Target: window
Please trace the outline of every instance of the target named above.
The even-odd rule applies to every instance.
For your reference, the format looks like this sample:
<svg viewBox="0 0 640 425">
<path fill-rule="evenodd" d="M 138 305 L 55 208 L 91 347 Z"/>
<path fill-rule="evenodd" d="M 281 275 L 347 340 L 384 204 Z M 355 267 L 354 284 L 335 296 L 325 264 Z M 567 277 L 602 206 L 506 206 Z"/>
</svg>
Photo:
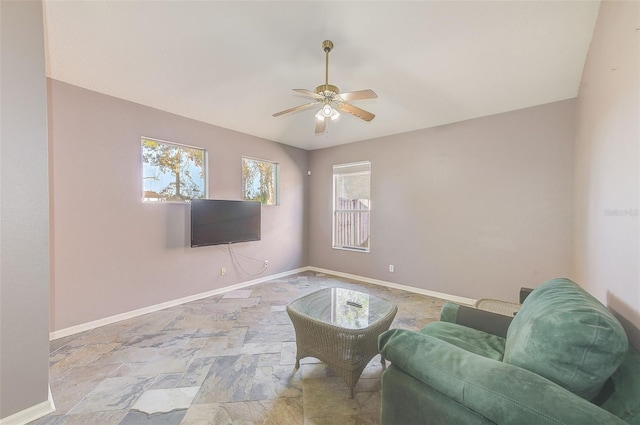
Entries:
<svg viewBox="0 0 640 425">
<path fill-rule="evenodd" d="M 333 189 L 334 193 L 333 208 L 333 248 L 370 252 L 370 211 L 371 207 L 370 192 L 371 162 L 367 161 L 333 166 Z"/>
<path fill-rule="evenodd" d="M 141 142 L 142 154 L 143 182 L 143 202 L 160 202 L 164 201 L 185 202 L 193 199 L 206 197 L 206 150 L 147 138 L 142 138 Z"/>
<path fill-rule="evenodd" d="M 273 162 L 243 157 L 242 162 L 243 192 L 243 200 L 250 200 L 259 201 L 265 205 L 278 205 L 278 179 L 279 165 Z"/>
</svg>

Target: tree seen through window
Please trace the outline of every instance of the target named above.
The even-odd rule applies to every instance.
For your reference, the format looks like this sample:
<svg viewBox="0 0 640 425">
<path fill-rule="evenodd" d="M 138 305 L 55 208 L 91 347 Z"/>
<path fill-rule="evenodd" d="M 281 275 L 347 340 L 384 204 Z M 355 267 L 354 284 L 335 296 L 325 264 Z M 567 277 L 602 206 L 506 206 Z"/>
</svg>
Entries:
<svg viewBox="0 0 640 425">
<path fill-rule="evenodd" d="M 206 151 L 202 149 L 145 138 L 142 138 L 143 186 L 143 201 L 148 202 L 171 201 L 185 202 L 194 199 L 206 197 L 206 178 L 205 174 L 206 160 Z"/>
<path fill-rule="evenodd" d="M 243 200 L 259 201 L 265 205 L 278 205 L 278 164 L 273 162 L 248 158 L 243 158 L 242 163 L 243 189 Z"/>
</svg>

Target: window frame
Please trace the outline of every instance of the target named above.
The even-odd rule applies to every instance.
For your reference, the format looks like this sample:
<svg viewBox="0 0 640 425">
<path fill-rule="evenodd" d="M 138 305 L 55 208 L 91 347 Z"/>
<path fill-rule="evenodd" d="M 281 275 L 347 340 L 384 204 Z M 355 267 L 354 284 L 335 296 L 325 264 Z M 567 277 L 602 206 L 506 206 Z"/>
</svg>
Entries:
<svg viewBox="0 0 640 425">
<path fill-rule="evenodd" d="M 255 157 L 245 156 L 243 155 L 241 159 L 241 170 L 244 170 L 244 166 L 245 160 L 250 161 L 266 163 L 270 164 L 274 166 L 274 186 L 273 184 L 274 198 L 275 198 L 273 203 L 264 203 L 260 200 L 246 198 L 245 179 L 244 172 L 241 173 L 241 191 L 242 189 L 241 199 L 244 201 L 260 201 L 263 206 L 280 206 L 280 165 L 278 162 Z"/>
<path fill-rule="evenodd" d="M 202 193 L 201 197 L 196 199 L 204 199 L 208 198 L 209 192 L 208 176 L 209 172 L 208 167 L 208 152 L 206 148 L 168 141 L 151 137 L 141 136 L 140 139 L 141 168 L 142 198 L 142 202 L 146 204 L 161 204 L 168 203 L 187 204 L 191 202 L 192 198 L 182 200 L 168 199 L 162 199 L 152 200 L 145 197 L 145 186 L 144 182 L 145 178 L 144 172 L 145 162 L 143 154 L 144 150 L 144 141 L 150 141 L 161 144 L 183 148 L 198 150 L 203 152 L 202 170 L 203 170 L 202 184 L 203 184 Z"/>
<path fill-rule="evenodd" d="M 372 165 L 370 160 L 333 165 L 332 170 L 332 246 L 333 249 L 365 253 L 371 253 L 371 215 L 372 210 L 371 189 L 371 185 Z M 369 179 L 369 186 L 368 209 L 337 209 L 337 190 L 338 176 L 343 175 L 348 173 L 337 173 L 336 169 L 346 169 L 350 167 L 361 167 L 367 165 L 368 171 L 353 172 L 352 175 L 359 174 L 363 175 L 368 173 Z M 336 238 L 337 232 L 337 226 L 336 228 L 338 214 L 343 212 L 357 213 L 359 214 L 366 213 L 368 217 L 366 232 L 368 237 L 368 240 L 366 248 L 356 246 L 352 246 L 337 244 Z"/>
</svg>

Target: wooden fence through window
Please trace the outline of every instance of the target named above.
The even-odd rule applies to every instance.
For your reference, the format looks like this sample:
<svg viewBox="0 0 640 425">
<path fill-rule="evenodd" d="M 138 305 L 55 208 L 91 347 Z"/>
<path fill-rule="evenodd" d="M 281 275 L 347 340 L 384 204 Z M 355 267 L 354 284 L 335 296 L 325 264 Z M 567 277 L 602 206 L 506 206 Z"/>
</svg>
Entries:
<svg viewBox="0 0 640 425">
<path fill-rule="evenodd" d="M 353 248 L 366 250 L 369 246 L 370 230 L 370 212 L 366 202 L 369 200 L 349 199 L 339 198 L 335 214 L 335 232 L 334 243 L 335 247 Z"/>
</svg>

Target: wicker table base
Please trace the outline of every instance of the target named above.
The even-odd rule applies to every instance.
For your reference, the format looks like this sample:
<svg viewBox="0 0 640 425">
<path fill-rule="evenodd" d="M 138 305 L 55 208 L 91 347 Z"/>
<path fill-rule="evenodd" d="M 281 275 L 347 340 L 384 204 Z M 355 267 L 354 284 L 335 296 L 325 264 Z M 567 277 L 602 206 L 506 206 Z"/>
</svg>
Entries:
<svg viewBox="0 0 640 425">
<path fill-rule="evenodd" d="M 371 359 L 379 353 L 377 343 L 378 336 L 389 328 L 397 312 L 397 306 L 372 295 L 341 288 L 327 288 L 299 298 L 288 305 L 287 310 L 296 332 L 296 370 L 298 369 L 300 360 L 306 357 L 314 357 L 331 367 L 345 382 L 350 390 L 350 398 L 353 398 L 353 390 L 364 369 Z M 382 358 L 383 368 L 385 363 Z"/>
</svg>

